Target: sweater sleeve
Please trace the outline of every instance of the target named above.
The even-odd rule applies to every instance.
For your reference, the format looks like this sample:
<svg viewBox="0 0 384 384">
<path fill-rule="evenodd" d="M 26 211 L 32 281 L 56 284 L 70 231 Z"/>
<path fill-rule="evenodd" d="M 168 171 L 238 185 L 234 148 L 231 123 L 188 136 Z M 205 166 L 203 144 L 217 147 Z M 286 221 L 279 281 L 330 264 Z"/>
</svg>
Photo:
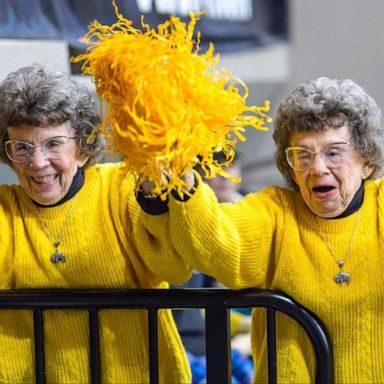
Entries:
<svg viewBox="0 0 384 384">
<path fill-rule="evenodd" d="M 170 239 L 169 224 L 169 216 L 168 209 L 162 210 L 162 206 L 160 201 L 160 210 L 154 212 L 151 206 L 149 210 L 143 210 L 134 192 L 134 188 L 135 182 L 132 176 L 126 176 L 120 172 L 119 179 L 111 183 L 119 188 L 111 188 L 111 195 L 112 205 L 118 207 L 119 224 L 117 225 L 118 231 L 121 233 L 120 240 L 126 239 L 126 245 L 132 266 L 139 280 L 138 284 L 142 287 L 157 286 L 165 281 L 172 284 L 178 284 L 184 282 L 190 277 L 192 270 L 178 254 L 175 249 Z M 157 200 L 154 205 L 158 204 Z"/>
<path fill-rule="evenodd" d="M 180 256 L 176 250 L 170 238 L 169 225 L 169 213 L 164 213 L 160 215 L 153 215 L 141 212 L 139 216 L 139 220 L 135 229 L 136 244 L 139 254 L 143 256 L 148 267 L 152 272 L 171 284 L 179 284 L 184 282 L 190 278 L 192 270 L 186 262 Z"/>
<path fill-rule="evenodd" d="M 15 206 L 11 191 L 8 186 L 0 186 L 0 277 L 0 289 L 8 289 L 13 288 L 13 278 L 14 274 L 13 267 L 13 242 L 15 238 L 15 235 L 12 230 L 12 216 Z"/>
<path fill-rule="evenodd" d="M 170 228 L 171 238 L 176 250 L 190 266 L 212 276 L 230 288 L 236 289 L 250 287 L 264 287 L 268 280 L 272 278 L 274 262 L 274 241 L 278 204 L 272 190 L 247 196 L 238 203 L 218 203 L 214 194 L 208 186 L 200 182 L 198 188 L 188 201 L 184 203 L 171 198 L 169 203 L 170 213 Z"/>
</svg>

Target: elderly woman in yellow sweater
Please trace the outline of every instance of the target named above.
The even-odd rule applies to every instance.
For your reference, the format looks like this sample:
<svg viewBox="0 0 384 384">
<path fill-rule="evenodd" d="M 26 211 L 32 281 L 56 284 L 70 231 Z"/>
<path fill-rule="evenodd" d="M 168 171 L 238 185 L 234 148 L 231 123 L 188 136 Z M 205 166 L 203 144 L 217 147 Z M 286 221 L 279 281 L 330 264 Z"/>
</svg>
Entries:
<svg viewBox="0 0 384 384">
<path fill-rule="evenodd" d="M 169 203 L 171 236 L 174 246 L 187 264 L 216 278 L 233 289 L 252 287 L 267 288 L 286 292 L 319 316 L 329 331 L 333 344 L 335 360 L 335 383 L 384 383 L 384 314 L 383 310 L 384 292 L 384 181 L 378 178 L 382 175 L 384 160 L 384 134 L 380 111 L 374 100 L 355 81 L 323 78 L 303 83 L 282 101 L 278 109 L 273 136 L 277 147 L 276 154 L 277 165 L 289 184 L 290 188 L 272 187 L 248 195 L 239 202 L 219 204 L 213 192 L 196 175 L 195 192 L 186 202 L 171 196 Z M 281 315 L 277 320 L 278 383 L 307 383 L 314 380 L 314 359 L 308 339 L 294 322 Z M 266 382 L 265 357 L 266 352 L 264 318 L 258 311 L 253 316 L 253 351 L 256 362 L 256 382 Z"/>
<path fill-rule="evenodd" d="M 63 74 L 38 65 L 33 65 L 9 74 L 0 84 L 0 156 L 17 174 L 19 185 L 0 185 L 0 289 L 55 288 L 167 288 L 169 282 L 178 283 L 189 278 L 190 270 L 183 262 L 178 262 L 165 227 L 157 225 L 155 215 L 147 226 L 142 222 L 143 212 L 134 193 L 135 177 L 125 173 L 120 163 L 94 165 L 104 147 L 104 139 L 96 129 L 100 120 L 96 105 L 86 87 L 72 80 Z M 102 375 L 103 383 L 149 383 L 148 370 L 147 319 L 145 311 L 104 310 L 101 316 Z M 45 334 L 46 380 L 50 383 L 90 383 L 88 363 L 89 350 L 87 314 L 80 311 L 47 311 L 44 318 Z M 31 311 L 18 311 L 5 310 L 0 313 L 0 383 L 30 383 L 34 381 L 33 364 L 33 332 Z M 186 383 L 190 381 L 190 373 L 185 354 L 170 312 L 162 311 L 159 316 L 159 333 L 160 383 Z M 142 199 L 144 209 L 156 214 L 149 201 Z"/>
</svg>

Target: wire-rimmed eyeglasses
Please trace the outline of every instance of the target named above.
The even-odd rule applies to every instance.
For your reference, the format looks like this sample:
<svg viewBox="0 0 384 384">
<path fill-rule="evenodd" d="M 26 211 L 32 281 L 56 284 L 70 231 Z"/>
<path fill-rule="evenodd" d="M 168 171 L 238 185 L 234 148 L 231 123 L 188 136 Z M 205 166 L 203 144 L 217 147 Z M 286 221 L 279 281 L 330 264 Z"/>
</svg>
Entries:
<svg viewBox="0 0 384 384">
<path fill-rule="evenodd" d="M 292 169 L 299 171 L 304 171 L 309 169 L 314 162 L 317 155 L 320 155 L 327 167 L 334 168 L 340 166 L 350 157 L 352 144 L 348 142 L 338 142 L 331 144 L 319 152 L 315 152 L 309 148 L 301 147 L 287 147 L 285 150 L 287 162 Z"/>
<path fill-rule="evenodd" d="M 78 137 L 60 136 L 57 136 L 46 139 L 39 145 L 35 145 L 31 143 L 25 141 L 19 140 L 9 140 L 5 141 L 4 145 L 5 151 L 8 157 L 11 161 L 19 163 L 29 161 L 33 156 L 35 149 L 39 148 L 42 154 L 48 158 L 53 160 L 61 157 L 69 140 L 76 140 Z"/>
</svg>

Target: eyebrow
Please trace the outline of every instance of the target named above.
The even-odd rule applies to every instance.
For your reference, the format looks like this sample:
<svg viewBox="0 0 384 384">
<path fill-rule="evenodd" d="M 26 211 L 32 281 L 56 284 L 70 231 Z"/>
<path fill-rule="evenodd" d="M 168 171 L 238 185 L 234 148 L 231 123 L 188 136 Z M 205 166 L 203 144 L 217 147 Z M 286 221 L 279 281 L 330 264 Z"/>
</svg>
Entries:
<svg viewBox="0 0 384 384">
<path fill-rule="evenodd" d="M 337 145 L 342 144 L 351 145 L 351 143 L 347 141 L 340 141 L 336 142 L 330 143 L 324 146 L 323 149 L 329 147 L 334 146 L 332 145 Z M 314 150 L 304 145 L 293 145 L 295 146 L 291 146 L 291 148 L 299 148 L 308 149 L 312 151 Z"/>
<path fill-rule="evenodd" d="M 30 141 L 23 139 L 9 139 L 5 141 L 13 141 L 24 142 L 32 145 L 36 145 L 36 144 Z M 70 137 L 66 135 L 57 135 L 55 136 L 44 139 L 41 143 L 43 143 L 49 140 L 58 138 L 63 137 Z"/>
</svg>

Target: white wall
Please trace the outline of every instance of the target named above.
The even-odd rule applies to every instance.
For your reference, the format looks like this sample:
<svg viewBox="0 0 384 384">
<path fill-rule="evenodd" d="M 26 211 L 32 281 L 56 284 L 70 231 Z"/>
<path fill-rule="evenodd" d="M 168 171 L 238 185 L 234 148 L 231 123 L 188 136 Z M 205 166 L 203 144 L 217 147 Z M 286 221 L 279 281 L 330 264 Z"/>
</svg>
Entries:
<svg viewBox="0 0 384 384">
<path fill-rule="evenodd" d="M 67 72 L 70 72 L 69 51 L 66 42 L 54 40 L 27 40 L 5 39 L 0 39 L 0 81 L 3 80 L 8 73 L 17 69 L 23 66 L 27 66 L 33 63 L 39 63 L 53 66 L 60 70 Z"/>
<path fill-rule="evenodd" d="M 384 78 L 383 74 L 384 60 L 384 46 L 383 42 L 384 30 L 384 1 L 380 0 L 290 0 L 290 18 L 291 40 L 290 60 L 291 66 L 291 84 L 295 85 L 305 79 L 322 76 L 350 78 L 362 85 L 383 107 L 384 103 Z"/>
</svg>

